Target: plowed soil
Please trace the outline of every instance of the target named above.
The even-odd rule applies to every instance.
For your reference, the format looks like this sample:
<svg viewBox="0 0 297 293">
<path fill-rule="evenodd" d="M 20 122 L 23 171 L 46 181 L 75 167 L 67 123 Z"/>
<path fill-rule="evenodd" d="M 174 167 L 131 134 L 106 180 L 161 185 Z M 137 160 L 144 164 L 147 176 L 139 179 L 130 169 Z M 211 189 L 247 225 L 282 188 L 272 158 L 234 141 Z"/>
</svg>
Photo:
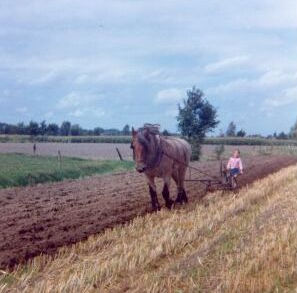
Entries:
<svg viewBox="0 0 297 293">
<path fill-rule="evenodd" d="M 120 174 L 92 177 L 82 180 L 65 181 L 59 183 L 39 185 L 30 187 L 5 189 L 0 191 L 0 268 L 12 267 L 41 253 L 53 253 L 59 247 L 80 241 L 91 235 L 102 231 L 119 223 L 123 223 L 137 216 L 151 211 L 150 198 L 144 176 L 135 172 L 129 172 Z M 245 159 L 246 172 L 239 178 L 239 185 L 243 186 L 297 162 L 297 158 L 285 156 L 261 156 Z M 203 185 L 196 182 L 187 182 L 186 187 L 190 202 L 198 201 L 206 193 Z M 204 162 L 192 164 L 196 167 L 215 176 L 219 176 L 219 162 Z M 164 205 L 163 200 L 160 195 L 162 186 L 161 181 L 158 181 L 159 201 Z M 173 182 L 171 188 L 171 197 L 175 199 L 176 191 Z M 192 177 L 198 178 L 197 174 L 192 173 Z"/>
</svg>

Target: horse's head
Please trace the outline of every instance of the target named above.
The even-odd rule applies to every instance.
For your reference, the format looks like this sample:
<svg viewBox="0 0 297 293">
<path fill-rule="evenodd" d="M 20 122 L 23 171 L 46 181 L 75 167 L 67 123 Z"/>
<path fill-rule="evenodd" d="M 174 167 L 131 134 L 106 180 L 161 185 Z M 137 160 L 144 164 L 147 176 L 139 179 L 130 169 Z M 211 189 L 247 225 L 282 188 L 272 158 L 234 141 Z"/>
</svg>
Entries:
<svg viewBox="0 0 297 293">
<path fill-rule="evenodd" d="M 147 167 L 146 164 L 146 156 L 147 148 L 146 144 L 144 140 L 144 135 L 139 131 L 134 130 L 134 128 L 132 128 L 132 137 L 131 148 L 133 151 L 133 158 L 135 162 L 135 167 L 137 171 L 141 173 L 145 171 Z"/>
<path fill-rule="evenodd" d="M 132 138 L 131 147 L 133 150 L 133 158 L 135 162 L 136 167 L 135 165 L 137 171 L 141 173 L 147 170 L 149 166 L 148 165 L 148 161 L 150 149 L 150 146 L 152 142 L 151 135 L 148 130 L 139 130 L 137 131 L 132 128 Z"/>
</svg>

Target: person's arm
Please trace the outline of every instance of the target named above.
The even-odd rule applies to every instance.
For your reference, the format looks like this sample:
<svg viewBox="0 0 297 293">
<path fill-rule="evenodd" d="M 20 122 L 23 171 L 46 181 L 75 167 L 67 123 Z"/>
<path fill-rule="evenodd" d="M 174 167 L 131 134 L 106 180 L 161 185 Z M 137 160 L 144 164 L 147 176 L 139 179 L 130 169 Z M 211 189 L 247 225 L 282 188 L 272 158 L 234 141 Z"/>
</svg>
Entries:
<svg viewBox="0 0 297 293">
<path fill-rule="evenodd" d="M 227 170 L 230 170 L 231 168 L 231 162 L 232 158 L 230 158 L 227 164 Z"/>
<path fill-rule="evenodd" d="M 243 160 L 239 159 L 239 165 L 240 173 L 243 174 L 243 166 L 242 161 Z"/>
</svg>

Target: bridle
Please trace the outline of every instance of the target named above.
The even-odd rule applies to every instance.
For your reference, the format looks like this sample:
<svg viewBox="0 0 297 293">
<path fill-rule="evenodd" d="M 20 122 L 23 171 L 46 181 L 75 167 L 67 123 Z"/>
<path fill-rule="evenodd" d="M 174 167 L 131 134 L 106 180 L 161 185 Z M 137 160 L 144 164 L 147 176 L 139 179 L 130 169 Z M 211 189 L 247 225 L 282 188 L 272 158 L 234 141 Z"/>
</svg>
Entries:
<svg viewBox="0 0 297 293">
<path fill-rule="evenodd" d="M 162 140 L 161 136 L 159 136 L 160 138 L 159 142 L 157 142 L 156 134 L 152 133 L 150 133 L 154 138 L 155 142 L 157 145 L 157 147 L 155 151 L 156 155 L 150 162 L 145 161 L 146 165 L 146 170 L 151 170 L 158 167 L 160 164 L 162 160 L 164 152 L 163 151 L 162 144 Z M 144 142 L 137 137 L 139 144 L 140 142 L 145 149 L 146 153 L 150 152 L 147 146 Z M 135 150 L 133 145 L 133 141 L 132 140 L 130 147 L 133 151 L 133 160 L 135 161 L 136 156 L 135 155 Z M 146 157 L 145 159 L 147 159 Z"/>
</svg>

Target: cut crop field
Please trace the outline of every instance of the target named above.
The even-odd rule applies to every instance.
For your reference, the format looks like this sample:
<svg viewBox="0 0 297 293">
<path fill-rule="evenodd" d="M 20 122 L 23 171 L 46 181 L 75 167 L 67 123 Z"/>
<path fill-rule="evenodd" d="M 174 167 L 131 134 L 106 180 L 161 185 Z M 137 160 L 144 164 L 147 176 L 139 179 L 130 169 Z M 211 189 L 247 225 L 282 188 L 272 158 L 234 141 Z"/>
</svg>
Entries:
<svg viewBox="0 0 297 293">
<path fill-rule="evenodd" d="M 118 160 L 119 158 L 116 148 L 118 148 L 122 156 L 126 160 L 132 160 L 132 152 L 130 148 L 130 144 L 100 143 L 37 143 L 37 154 L 41 156 L 57 156 L 59 150 L 62 156 L 83 158 L 87 159 L 114 160 Z M 267 152 L 272 153 L 293 153 L 297 154 L 297 147 L 289 146 L 261 146 L 239 145 L 225 145 L 225 151 L 223 155 L 224 157 L 228 157 L 235 148 L 239 148 L 243 156 L 258 155 Z M 0 153 L 16 153 L 33 154 L 33 143 L 0 143 Z M 215 160 L 215 152 L 216 145 L 202 145 L 202 155 L 201 160 Z"/>
<path fill-rule="evenodd" d="M 68 245 L 85 239 L 89 236 L 120 223 L 124 223 L 140 215 L 144 215 L 150 211 L 150 199 L 143 175 L 132 172 L 126 172 L 120 174 L 95 176 L 81 180 L 76 180 L 19 188 L 1 189 L 0 195 L 0 268 L 12 267 L 42 253 L 51 254 L 64 245 Z M 297 158 L 288 156 L 255 156 L 245 160 L 246 173 L 240 178 L 240 186 L 244 186 L 271 173 L 288 166 L 297 163 Z M 191 182 L 185 185 L 189 195 L 190 205 L 199 201 L 203 204 L 202 198 L 205 193 L 205 189 L 203 185 Z M 219 163 L 214 161 L 197 163 L 193 164 L 204 171 L 216 176 L 219 170 Z M 172 183 L 171 190 L 171 197 L 176 197 L 176 191 Z M 158 189 L 161 189 L 160 181 L 158 181 Z M 162 202 L 159 191 L 160 202 Z"/>
</svg>

